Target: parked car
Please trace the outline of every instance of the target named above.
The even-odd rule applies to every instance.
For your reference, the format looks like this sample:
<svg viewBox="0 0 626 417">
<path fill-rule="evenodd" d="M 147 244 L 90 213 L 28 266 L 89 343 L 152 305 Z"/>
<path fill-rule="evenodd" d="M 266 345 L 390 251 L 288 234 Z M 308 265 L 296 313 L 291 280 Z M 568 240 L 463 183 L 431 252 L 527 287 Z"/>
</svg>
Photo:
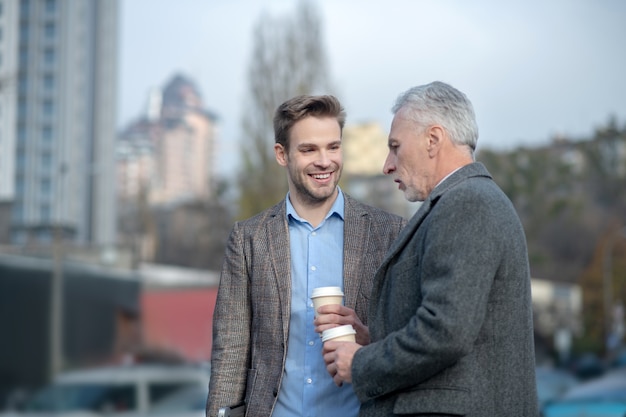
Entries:
<svg viewBox="0 0 626 417">
<path fill-rule="evenodd" d="M 601 377 L 582 383 L 570 389 L 561 399 L 549 402 L 542 408 L 542 416 L 547 417 L 622 417 L 626 416 L 626 369 L 620 369 L 605 374 Z"/>
<path fill-rule="evenodd" d="M 152 408 L 160 401 L 181 390 L 192 387 L 208 391 L 209 371 L 206 367 L 183 365 L 141 364 L 139 365 L 117 366 L 71 371 L 60 374 L 53 383 L 37 392 L 27 400 L 24 407 L 19 413 L 9 414 L 5 413 L 4 416 L 50 416 L 85 415 L 97 416 L 101 415 L 114 416 L 145 416 L 152 412 Z"/>
<path fill-rule="evenodd" d="M 544 406 L 547 402 L 561 398 L 568 390 L 579 384 L 579 380 L 571 373 L 565 370 L 551 367 L 546 367 L 542 366 L 536 368 L 536 376 L 538 399 L 540 408 Z"/>
<path fill-rule="evenodd" d="M 162 399 L 152 407 L 149 413 L 149 417 L 205 417 L 206 402 L 208 395 L 208 385 L 202 386 L 195 385 L 183 388 L 169 395 Z"/>
</svg>

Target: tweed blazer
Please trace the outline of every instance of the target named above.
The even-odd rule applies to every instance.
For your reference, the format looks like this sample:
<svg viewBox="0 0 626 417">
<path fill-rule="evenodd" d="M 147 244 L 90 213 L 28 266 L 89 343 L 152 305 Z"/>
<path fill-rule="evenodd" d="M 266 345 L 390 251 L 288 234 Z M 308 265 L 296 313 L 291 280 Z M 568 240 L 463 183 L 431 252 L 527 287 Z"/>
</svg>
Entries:
<svg viewBox="0 0 626 417">
<path fill-rule="evenodd" d="M 207 416 L 215 416 L 219 407 L 238 403 L 245 400 L 247 407 L 246 416 L 271 416 L 279 392 L 287 353 L 291 304 L 291 274 L 289 232 L 286 214 L 286 202 L 284 201 L 246 221 L 235 223 L 228 240 L 214 314 L 210 388 L 207 404 Z M 367 323 L 367 303 L 375 271 L 382 261 L 387 250 L 406 222 L 403 218 L 360 203 L 344 193 L 344 283 L 345 305 L 353 309 L 364 324 Z"/>
<path fill-rule="evenodd" d="M 537 406 L 530 278 L 525 235 L 520 221 L 510 201 L 498 187 L 482 163 L 473 163 L 459 169 L 434 189 L 409 222 L 391 248 L 375 277 L 370 306 L 369 327 L 372 343 L 356 351 L 352 365 L 353 388 L 362 403 L 360 415 L 364 417 L 397 415 L 491 417 L 535 417 L 538 413 Z"/>
</svg>

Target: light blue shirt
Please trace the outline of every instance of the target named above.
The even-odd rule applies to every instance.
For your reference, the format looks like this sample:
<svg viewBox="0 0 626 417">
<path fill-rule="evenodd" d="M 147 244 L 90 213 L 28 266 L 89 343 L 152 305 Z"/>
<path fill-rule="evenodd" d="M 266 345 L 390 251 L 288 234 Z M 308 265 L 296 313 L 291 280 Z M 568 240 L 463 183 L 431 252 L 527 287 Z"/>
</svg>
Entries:
<svg viewBox="0 0 626 417">
<path fill-rule="evenodd" d="M 340 286 L 343 290 L 343 260 L 344 196 L 340 190 L 337 198 L 325 219 L 318 227 L 314 228 L 305 220 L 298 216 L 287 195 L 287 212 L 290 240 L 292 288 L 291 314 L 287 356 L 283 379 L 272 417 L 324 417 L 335 416 L 348 417 L 357 416 L 360 404 L 350 384 L 337 387 L 328 373 L 322 355 L 322 343 L 319 334 L 314 331 L 314 309 L 310 296 L 314 288 L 324 286 Z"/>
</svg>

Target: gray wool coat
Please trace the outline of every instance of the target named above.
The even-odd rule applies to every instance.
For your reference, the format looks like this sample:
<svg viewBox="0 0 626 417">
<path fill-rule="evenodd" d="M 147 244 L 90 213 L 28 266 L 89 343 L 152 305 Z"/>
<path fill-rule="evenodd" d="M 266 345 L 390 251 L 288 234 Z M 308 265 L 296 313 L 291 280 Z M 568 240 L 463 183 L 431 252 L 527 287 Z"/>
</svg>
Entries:
<svg viewBox="0 0 626 417">
<path fill-rule="evenodd" d="M 519 219 L 510 201 L 498 187 L 482 163 L 473 163 L 459 169 L 434 189 L 398 237 L 376 274 L 370 306 L 369 325 L 372 343 L 356 351 L 352 365 L 353 387 L 362 403 L 360 417 L 405 415 L 429 416 L 506 417 L 534 417 L 538 415 L 536 389 L 530 278 L 525 235 Z"/>
<path fill-rule="evenodd" d="M 207 416 L 216 416 L 219 407 L 245 401 L 247 405 L 247 416 L 267 417 L 271 415 L 280 388 L 287 351 L 291 303 L 291 275 L 289 234 L 286 213 L 286 204 L 284 200 L 275 206 L 249 219 L 234 225 L 227 244 L 214 315 L 210 386 L 207 404 Z M 344 193 L 344 283 L 345 305 L 354 309 L 363 323 L 367 324 L 367 303 L 375 271 L 382 261 L 387 250 L 406 222 L 403 218 L 360 203 Z"/>
</svg>

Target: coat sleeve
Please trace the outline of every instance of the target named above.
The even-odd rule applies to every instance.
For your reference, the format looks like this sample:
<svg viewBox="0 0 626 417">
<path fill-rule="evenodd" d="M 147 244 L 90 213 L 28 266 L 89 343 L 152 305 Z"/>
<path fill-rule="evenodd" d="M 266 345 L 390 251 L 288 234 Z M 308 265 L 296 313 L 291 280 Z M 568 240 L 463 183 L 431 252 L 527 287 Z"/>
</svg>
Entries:
<svg viewBox="0 0 626 417">
<path fill-rule="evenodd" d="M 250 342 L 251 310 L 250 306 L 248 270 L 245 253 L 245 243 L 244 234 L 239 224 L 235 223 L 227 243 L 213 319 L 213 341 L 211 363 L 211 374 L 207 404 L 207 416 L 211 417 L 216 416 L 219 408 L 226 405 L 231 405 L 243 401 L 245 393 L 246 375 L 250 358 Z"/>
</svg>

